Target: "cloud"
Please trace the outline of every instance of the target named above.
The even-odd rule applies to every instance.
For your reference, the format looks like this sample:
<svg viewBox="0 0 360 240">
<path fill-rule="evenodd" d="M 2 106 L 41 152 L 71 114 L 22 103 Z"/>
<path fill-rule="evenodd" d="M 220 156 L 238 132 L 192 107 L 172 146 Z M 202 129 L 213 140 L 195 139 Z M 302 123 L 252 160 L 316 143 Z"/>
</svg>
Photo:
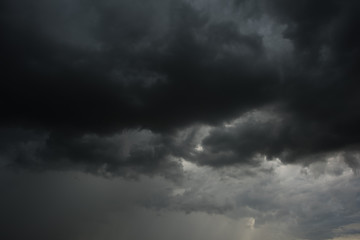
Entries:
<svg viewBox="0 0 360 240">
<path fill-rule="evenodd" d="M 359 238 L 360 236 L 359 234 L 354 234 L 352 235 L 347 235 L 340 237 L 333 238 L 333 240 L 355 240 Z"/>
<path fill-rule="evenodd" d="M 198 211 L 187 214 L 177 210 L 164 207 L 164 202 L 169 202 L 171 190 L 177 186 L 172 182 L 166 181 L 158 177 L 149 178 L 143 177 L 137 181 L 118 179 L 107 179 L 89 174 L 74 171 L 62 172 L 44 172 L 40 174 L 36 174 L 23 171 L 17 173 L 5 171 L 2 168 L 0 191 L 2 195 L 0 208 L 2 212 L 0 223 L 4 230 L 0 234 L 4 238 L 11 238 L 22 239 L 29 237 L 40 239 L 97 239 L 102 236 L 109 240 L 124 237 L 138 239 L 145 237 L 149 239 L 167 239 L 171 237 L 175 239 L 216 239 L 220 237 L 231 240 L 236 239 L 246 240 L 251 239 L 259 239 L 256 235 L 263 234 L 274 235 L 269 239 L 276 239 L 276 230 L 266 229 L 261 227 L 250 230 L 247 226 L 248 218 L 241 217 L 233 218 L 220 214 L 210 214 Z M 163 205 L 161 209 L 151 208 L 157 205 Z"/>
<path fill-rule="evenodd" d="M 302 161 L 318 154 L 342 150 L 357 149 L 358 121 L 358 70 L 357 37 L 352 28 L 358 20 L 356 13 L 357 2 L 341 3 L 334 1 L 306 2 L 290 4 L 280 0 L 269 3 L 262 1 L 234 1 L 235 5 L 212 1 L 208 3 L 201 1 L 196 2 L 161 0 L 151 2 L 109 1 L 53 1 L 5 3 L 6 12 L 1 21 L 4 31 L 1 47 L 6 62 L 3 68 L 4 80 L 1 88 L 2 126 L 42 132 L 50 136 L 46 150 L 48 158 L 58 159 L 67 152 L 69 158 L 74 158 L 72 162 L 99 161 L 116 165 L 116 154 L 106 146 L 108 152 L 101 156 L 95 149 L 105 147 L 96 138 L 115 135 L 127 129 L 147 129 L 165 139 L 175 138 L 179 132 L 196 125 L 216 127 L 202 144 L 213 152 L 204 151 L 192 159 L 184 146 L 164 146 L 160 156 L 152 161 L 140 161 L 141 156 L 147 156 L 146 150 L 139 150 L 133 157 L 134 161 L 143 163 L 154 162 L 154 167 L 167 155 L 187 158 L 202 164 L 221 165 L 243 162 L 252 162 L 256 154 L 265 154 L 268 158 L 280 157 L 287 162 Z M 276 106 L 277 120 L 272 119 L 249 122 L 238 126 L 234 134 L 221 126 L 226 122 L 245 117 L 253 111 L 259 111 L 270 106 Z M 89 136 L 93 136 L 92 143 L 94 151 L 85 152 L 81 149 Z M 57 141 L 62 144 L 62 150 L 54 146 Z"/>
<path fill-rule="evenodd" d="M 120 176 L 132 178 L 136 178 L 139 173 L 149 175 L 158 175 L 165 176 L 169 179 L 175 180 L 181 178 L 182 172 L 182 168 L 179 162 L 172 158 L 170 148 L 164 142 L 162 137 L 145 130 L 131 130 L 109 136 L 100 136 L 95 134 L 79 135 L 69 135 L 56 132 L 52 133 L 28 131 L 21 129 L 11 129 L 7 128 L 2 130 L 2 136 L 0 140 L 3 144 L 1 161 L 3 166 L 13 168 L 21 167 L 36 171 L 51 170 L 80 170 L 107 177 Z"/>
<path fill-rule="evenodd" d="M 193 161 L 199 164 L 204 164 L 218 167 L 236 164 L 257 164 L 258 160 L 263 158 L 272 159 L 278 158 L 287 163 L 302 163 L 307 164 L 313 161 L 321 161 L 339 152 L 344 152 L 343 156 L 345 161 L 356 171 L 358 158 L 358 145 L 354 143 L 353 145 L 347 146 L 347 141 L 351 141 L 347 135 L 333 135 L 332 131 L 324 124 L 311 123 L 296 118 L 283 112 L 279 112 L 277 108 L 270 108 L 249 112 L 234 120 L 233 121 L 211 129 L 199 142 L 198 146 L 189 158 Z M 197 150 L 200 145 L 201 151 Z"/>
<path fill-rule="evenodd" d="M 356 27 L 360 24 L 359 11 L 360 4 L 355 1 L 332 1 L 236 0 L 230 1 L 178 0 L 47 0 L 31 1 L 20 0 L 2 2 L 0 25 L 2 34 L 0 49 L 2 58 L 0 92 L 0 192 L 1 227 L 3 238 L 67 239 L 208 239 L 239 239 L 246 240 L 269 239 L 349 239 L 358 237 L 359 173 L 359 108 L 359 35 Z"/>
<path fill-rule="evenodd" d="M 172 129 L 188 125 L 196 121 L 214 123 L 221 121 L 225 117 L 230 117 L 249 107 L 263 102 L 268 96 L 267 91 L 276 81 L 276 73 L 269 68 L 262 58 L 263 51 L 261 40 L 257 35 L 247 35 L 240 33 L 233 22 L 210 23 L 209 17 L 185 4 L 172 4 L 162 1 L 144 4 L 156 9 L 153 13 L 126 1 L 97 3 L 93 5 L 90 1 L 70 3 L 61 3 L 53 1 L 49 3 L 33 3 L 26 15 L 30 20 L 15 17 L 23 11 L 19 5 L 9 3 L 8 13 L 3 22 L 6 32 L 2 45 L 8 61 L 5 69 L 8 77 L 3 85 L 2 102 L 7 102 L 2 111 L 7 117 L 2 120 L 3 124 L 17 124 L 33 127 L 39 126 L 57 130 L 96 132 L 136 127 L 143 127 L 157 130 Z M 85 31 L 84 37 L 94 39 L 98 47 L 93 48 L 74 45 L 72 40 L 61 41 L 57 35 L 67 38 L 77 38 L 80 31 Z M 161 34 L 153 33 L 151 29 L 158 29 L 159 19 L 158 15 L 163 15 L 169 21 Z M 58 15 L 50 16 L 43 9 L 62 12 Z M 88 23 L 92 26 L 82 26 L 81 22 Z M 119 14 L 123 9 L 127 9 L 125 14 Z M 61 34 L 52 32 L 62 30 Z M 56 24 L 62 27 L 58 30 Z M 78 22 L 78 26 L 71 23 Z"/>
<path fill-rule="evenodd" d="M 284 164 L 277 160 L 272 161 L 264 160 L 257 166 L 227 167 L 223 171 L 205 166 L 186 166 L 185 177 L 181 185 L 182 193 L 174 195 L 167 201 L 168 205 L 163 206 L 164 209 L 180 209 L 188 213 L 197 212 L 206 212 L 212 214 L 222 214 L 235 219 L 240 218 L 256 219 L 255 229 L 270 227 L 269 231 L 273 230 L 278 226 L 283 233 L 290 232 L 291 236 L 301 239 L 325 239 L 335 235 L 333 230 L 345 225 L 358 222 L 357 206 L 358 202 L 358 192 L 356 188 L 358 177 L 353 175 L 352 169 L 340 158 L 329 158 L 320 167 L 318 162 L 313 163 L 306 167 Z M 254 174 L 246 174 L 248 171 L 254 171 Z"/>
<path fill-rule="evenodd" d="M 36 172 L 20 171 L 16 173 L 2 168 L 0 189 L 2 197 L 0 207 L 3 213 L 0 222 L 5 230 L 0 235 L 5 236 L 33 236 L 43 240 L 53 236 L 60 239 L 95 238 L 105 236 L 109 239 L 115 239 L 120 236 L 138 239 L 146 235 L 150 239 L 167 239 L 170 235 L 182 240 L 184 236 L 190 239 L 217 239 L 221 236 L 230 240 L 234 239 L 251 240 L 262 239 L 266 236 L 270 239 L 326 239 L 353 233 L 359 218 L 357 213 L 359 192 L 357 188 L 359 179 L 346 164 L 338 159 L 328 159 L 321 174 L 316 162 L 305 168 L 294 165 L 286 165 L 278 161 L 263 161 L 255 170 L 252 166 L 241 168 L 229 167 L 221 171 L 205 166 L 198 166 L 192 163 L 184 162 L 186 166 L 183 179 L 179 182 L 167 181 L 157 176 L 150 177 L 140 176 L 137 180 L 118 178 L 105 178 L 77 171 L 60 172 L 56 171 Z M 337 165 L 342 171 L 337 174 L 332 174 L 332 165 Z M 244 174 L 245 170 L 255 171 L 256 175 Z"/>
</svg>

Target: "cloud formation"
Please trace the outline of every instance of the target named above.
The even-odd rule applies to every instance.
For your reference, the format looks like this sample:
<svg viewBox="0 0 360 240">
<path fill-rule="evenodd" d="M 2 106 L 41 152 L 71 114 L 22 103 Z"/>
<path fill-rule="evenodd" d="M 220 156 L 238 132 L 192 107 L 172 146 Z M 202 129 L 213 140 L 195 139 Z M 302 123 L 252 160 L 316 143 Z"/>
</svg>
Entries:
<svg viewBox="0 0 360 240">
<path fill-rule="evenodd" d="M 352 227 L 359 221 L 357 179 L 360 163 L 359 138 L 360 104 L 359 91 L 360 41 L 357 27 L 360 23 L 358 1 L 320 0 L 316 1 L 254 0 L 153 0 L 62 0 L 16 1 L 4 0 L 0 9 L 1 51 L 0 114 L 0 169 L 4 174 L 4 181 L 15 179 L 25 184 L 29 178 L 29 188 L 17 185 L 16 181 L 1 186 L 6 198 L 3 206 L 10 206 L 0 223 L 14 230 L 17 220 L 25 216 L 20 225 L 31 236 L 31 218 L 40 207 L 35 202 L 43 202 L 47 207 L 34 222 L 38 224 L 33 236 L 50 236 L 38 230 L 51 218 L 54 227 L 59 222 L 49 216 L 52 208 L 66 209 L 62 223 L 77 215 L 75 228 L 60 224 L 65 230 L 55 230 L 49 234 L 60 232 L 69 234 L 58 238 L 77 239 L 75 235 L 88 236 L 81 230 L 96 225 L 94 236 L 104 234 L 109 226 L 109 239 L 117 239 L 121 231 L 130 239 L 144 238 L 143 232 L 133 233 L 138 220 L 146 233 L 158 239 L 169 239 L 176 232 L 178 238 L 192 238 L 182 234 L 171 221 L 180 221 L 187 229 L 186 221 L 201 222 L 214 215 L 209 222 L 213 237 L 220 233 L 224 239 L 237 239 L 236 225 L 243 231 L 242 240 L 262 239 L 266 236 L 275 239 L 350 239 L 359 233 Z M 97 189 L 78 195 L 74 194 L 81 186 L 70 188 L 71 183 L 60 184 L 61 196 L 75 196 L 66 203 L 57 205 L 56 197 L 42 195 L 42 190 L 58 189 L 56 183 L 79 174 L 92 184 L 111 185 L 110 181 L 119 181 L 125 200 L 115 194 L 115 187 L 108 192 Z M 166 225 L 173 230 L 156 235 L 146 224 L 160 212 L 165 213 Z M 88 223 L 78 226 L 90 208 L 95 221 L 112 212 L 126 213 L 124 219 L 116 214 L 109 224 Z M 197 239 L 210 239 L 194 228 L 191 236 Z M 111 225 L 119 223 L 131 229 L 118 231 Z M 109 198 L 99 199 L 94 196 L 99 191 Z M 43 185 L 36 179 L 42 177 L 51 183 Z M 83 207 L 75 201 L 78 196 L 87 205 Z M 17 199 L 31 199 L 23 206 Z M 10 189 L 19 189 L 19 196 Z M 161 218 L 156 226 L 165 224 Z M 228 223 L 222 230 L 220 222 Z M 110 203 L 110 210 L 102 208 Z"/>
<path fill-rule="evenodd" d="M 240 162 L 251 162 L 252 155 L 261 154 L 271 157 L 282 157 L 283 161 L 290 162 L 316 154 L 358 148 L 358 81 L 358 36 L 352 28 L 359 20 L 356 13 L 359 5 L 353 1 L 342 3 L 335 1 L 304 2 L 292 4 L 282 1 L 235 1 L 231 4 L 214 1 L 207 3 L 200 1 L 193 2 L 162 0 L 150 2 L 144 1 L 54 1 L 25 2 L 5 2 L 1 23 L 4 35 L 1 46 L 5 61 L 2 68 L 4 78 L 1 89 L 2 116 L 1 123 L 4 128 L 12 127 L 41 131 L 50 136 L 46 145 L 47 158 L 71 158 L 75 163 L 79 161 L 114 163 L 117 155 L 109 149 L 105 156 L 94 153 L 96 148 L 102 148 L 100 141 L 93 139 L 91 144 L 79 140 L 91 135 L 97 138 L 116 135 L 127 129 L 148 129 L 163 138 L 174 138 L 179 131 L 195 125 L 219 126 L 244 114 L 272 106 L 282 121 L 252 121 L 235 130 L 219 128 L 213 131 L 203 142 L 214 150 L 209 156 L 204 154 L 194 161 L 220 166 Z M 176 149 L 172 146 L 164 146 L 165 155 L 186 156 L 187 149 Z M 89 156 L 73 155 L 73 151 L 85 152 Z M 220 150 L 227 150 L 229 154 L 216 156 Z M 160 156 L 153 160 L 154 164 L 165 157 Z"/>
</svg>

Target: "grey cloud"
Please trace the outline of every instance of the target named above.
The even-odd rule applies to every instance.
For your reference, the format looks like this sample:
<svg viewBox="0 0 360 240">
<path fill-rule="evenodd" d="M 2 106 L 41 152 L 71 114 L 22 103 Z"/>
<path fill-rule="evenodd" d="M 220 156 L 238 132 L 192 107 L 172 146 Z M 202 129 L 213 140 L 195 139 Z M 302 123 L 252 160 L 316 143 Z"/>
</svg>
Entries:
<svg viewBox="0 0 360 240">
<path fill-rule="evenodd" d="M 355 28 L 359 25 L 358 1 L 291 1 L 236 0 L 232 1 L 140 0 L 11 1 L 1 2 L 0 17 L 1 38 L 0 131 L 1 196 L 0 207 L 5 213 L 0 218 L 5 240 L 12 234 L 21 238 L 24 232 L 28 237 L 69 239 L 114 238 L 138 239 L 150 236 L 157 239 L 182 238 L 240 239 L 235 227 L 225 231 L 220 229 L 220 222 L 240 223 L 241 239 L 292 239 L 286 234 L 277 237 L 276 232 L 290 232 L 293 238 L 322 239 L 336 237 L 331 230 L 359 221 L 358 209 L 359 129 L 359 35 Z M 185 224 L 189 218 L 191 223 L 210 222 L 206 228 L 214 231 L 200 231 L 197 224 Z M 246 219 L 255 219 L 255 225 L 251 231 L 246 227 Z M 110 184 L 119 180 L 123 185 Z"/>
<path fill-rule="evenodd" d="M 57 132 L 53 133 L 27 131 L 22 129 L 2 129 L 2 137 L 1 141 L 4 147 L 1 149 L 2 153 L 2 167 L 9 168 L 16 168 L 20 166 L 28 169 L 38 171 L 49 170 L 80 170 L 107 177 L 119 176 L 119 175 L 130 178 L 137 178 L 139 173 L 150 175 L 161 175 L 173 180 L 181 179 L 182 169 L 179 162 L 175 158 L 171 158 L 171 152 L 169 147 L 165 145 L 161 137 L 148 131 L 133 130 L 115 134 L 110 136 L 93 135 L 63 135 Z"/>
<path fill-rule="evenodd" d="M 105 236 L 109 239 L 127 236 L 137 239 L 146 234 L 150 239 L 157 238 L 163 239 L 173 234 L 180 238 L 183 232 L 190 238 L 202 239 L 208 237 L 208 231 L 202 231 L 198 229 L 209 228 L 209 222 L 216 221 L 211 233 L 212 237 L 220 235 L 227 239 L 247 239 L 250 235 L 254 239 L 261 239 L 259 231 L 275 240 L 278 233 L 290 235 L 279 239 L 326 239 L 334 236 L 333 230 L 345 225 L 358 222 L 359 217 L 357 213 L 359 193 L 357 187 L 359 179 L 353 175 L 351 169 L 340 159 L 329 159 L 324 166 L 321 176 L 317 167 L 312 164 L 306 168 L 294 165 L 285 165 L 279 161 L 263 161 L 255 168 L 256 176 L 243 174 L 247 167 L 239 168 L 230 167 L 220 172 L 216 169 L 183 162 L 186 175 L 181 182 L 176 183 L 157 177 L 141 177 L 136 181 L 132 181 L 115 178 L 108 179 L 75 171 L 61 172 L 48 172 L 37 173 L 22 171 L 15 173 L 2 168 L 0 191 L 4 197 L 0 200 L 3 211 L 0 222 L 5 228 L 1 235 L 7 237 L 11 235 L 23 240 L 24 234 L 44 239 L 51 237 L 62 239 L 75 239 L 79 238 Z M 257 220 L 252 233 L 247 235 L 241 224 L 243 219 L 255 218 Z M 229 223 L 234 223 L 237 227 L 226 233 L 220 230 L 227 227 Z M 341 169 L 341 174 L 331 174 L 334 165 Z M 158 230 L 166 224 L 167 230 L 163 232 Z M 191 221 L 191 227 L 185 223 Z M 220 224 L 223 228 L 214 228 Z M 182 229 L 179 232 L 173 228 Z M 22 231 L 15 231 L 21 227 Z M 241 228 L 240 232 L 234 230 Z M 254 167 L 248 166 L 253 171 Z"/>
<path fill-rule="evenodd" d="M 257 164 L 257 158 L 265 156 L 269 159 L 279 157 L 285 162 L 313 161 L 338 151 L 357 152 L 358 145 L 357 76 L 356 34 L 352 35 L 352 24 L 358 20 L 355 14 L 356 3 L 321 2 L 315 3 L 307 2 L 291 4 L 280 1 L 237 1 L 235 5 L 221 4 L 217 1 L 188 3 L 162 0 L 153 2 L 135 1 L 83 1 L 67 2 L 51 1 L 6 3 L 6 12 L 1 22 L 5 33 L 1 43 L 6 61 L 3 70 L 7 78 L 2 84 L 2 124 L 4 128 L 11 126 L 41 133 L 38 138 L 50 133 L 46 140 L 32 141 L 23 146 L 16 160 L 17 164 L 61 167 L 64 161 L 76 168 L 81 164 L 94 173 L 105 166 L 111 173 L 129 167 L 141 172 L 161 173 L 166 167 L 173 168 L 172 158 L 184 158 L 202 164 L 208 164 L 215 167 L 241 163 Z M 132 151 L 125 162 L 118 152 L 126 143 L 103 140 L 126 129 L 147 129 L 157 135 L 157 139 Z M 195 141 L 191 135 L 181 143 L 177 143 L 178 133 L 202 124 L 215 127 L 202 142 L 205 150 L 194 153 Z M 223 128 L 223 123 L 238 118 L 246 118 L 246 112 L 259 111 L 273 105 L 278 119 L 258 120 L 250 119 L 233 128 Z"/>
<path fill-rule="evenodd" d="M 332 230 L 342 225 L 358 222 L 359 218 L 357 211 L 358 198 L 359 192 L 355 189 L 359 179 L 353 175 L 351 169 L 340 159 L 329 159 L 324 164 L 325 171 L 319 175 L 314 163 L 305 168 L 294 165 L 285 165 L 278 161 L 264 161 L 259 164 L 256 177 L 244 176 L 240 171 L 236 177 L 229 176 L 227 171 L 220 173 L 212 168 L 200 167 L 192 169 L 193 173 L 183 185 L 184 193 L 176 195 L 170 203 L 170 207 L 190 212 L 203 211 L 211 213 L 222 213 L 232 218 L 245 217 L 252 217 L 256 219 L 257 226 L 264 226 L 269 223 L 280 222 L 287 224 L 286 228 L 295 236 L 301 239 L 326 239 L 334 236 Z M 341 169 L 341 173 L 332 174 L 334 166 Z M 273 169 L 268 172 L 261 172 L 260 169 Z"/>
<path fill-rule="evenodd" d="M 34 3 L 6 3 L 6 13 L 1 23 L 4 28 L 4 37 L 1 44 L 6 62 L 3 69 L 7 79 L 1 83 L 2 127 L 21 128 L 50 133 L 40 158 L 56 167 L 56 161 L 69 160 L 74 163 L 88 162 L 90 167 L 105 164 L 115 165 L 116 151 L 96 140 L 82 141 L 89 135 L 112 135 L 125 129 L 146 129 L 165 135 L 160 137 L 166 139 L 178 131 L 195 123 L 217 124 L 228 118 L 232 118 L 252 107 L 262 104 L 272 98 L 274 88 L 278 85 L 277 73 L 265 60 L 261 37 L 255 34 L 245 34 L 240 32 L 235 22 L 210 22 L 211 16 L 205 12 L 194 8 L 189 3 L 166 1 L 145 2 L 113 1 L 79 1 L 73 2 L 42 1 Z M 164 158 L 171 152 L 178 157 L 186 155 L 186 148 L 175 149 L 171 144 L 162 148 L 156 158 L 148 161 L 140 159 L 150 155 L 147 149 L 140 149 L 130 158 L 147 168 L 152 164 L 155 169 L 160 162 L 169 162 Z M 36 161 L 16 161 L 28 165 Z"/>
</svg>

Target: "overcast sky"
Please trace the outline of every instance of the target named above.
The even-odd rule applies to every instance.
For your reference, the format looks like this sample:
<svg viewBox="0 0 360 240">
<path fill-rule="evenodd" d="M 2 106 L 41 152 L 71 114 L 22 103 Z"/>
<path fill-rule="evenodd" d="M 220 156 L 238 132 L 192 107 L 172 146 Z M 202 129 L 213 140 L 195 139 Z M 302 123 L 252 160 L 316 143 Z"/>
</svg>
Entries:
<svg viewBox="0 0 360 240">
<path fill-rule="evenodd" d="M 0 5 L 0 54 L 0 239 L 77 240 L 184 240 L 360 240 L 360 54 L 360 1 L 353 0 L 56 0 L 3 0 Z"/>
</svg>

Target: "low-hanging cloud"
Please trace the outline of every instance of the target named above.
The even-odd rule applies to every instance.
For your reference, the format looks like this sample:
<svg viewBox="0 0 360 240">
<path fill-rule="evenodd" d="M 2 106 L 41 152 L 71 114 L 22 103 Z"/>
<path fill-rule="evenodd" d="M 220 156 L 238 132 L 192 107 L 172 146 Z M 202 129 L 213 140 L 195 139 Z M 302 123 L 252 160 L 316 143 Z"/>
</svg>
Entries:
<svg viewBox="0 0 360 240">
<path fill-rule="evenodd" d="M 357 12 L 359 5 L 355 2 L 321 1 L 290 4 L 284 1 L 235 1 L 224 4 L 220 2 L 158 0 L 154 1 L 52 1 L 23 2 L 5 1 L 1 21 L 2 33 L 1 48 L 4 61 L 2 65 L 3 79 L 1 83 L 1 124 L 8 137 L 15 134 L 14 140 L 1 149 L 7 164 L 30 167 L 78 169 L 79 165 L 87 171 L 96 172 L 102 170 L 126 176 L 122 168 L 151 174 L 164 172 L 166 167 L 172 172 L 181 172 L 173 160 L 183 158 L 197 163 L 219 167 L 242 163 L 257 165 L 258 157 L 279 158 L 286 163 L 315 161 L 335 152 L 349 152 L 348 164 L 357 169 L 359 104 L 358 89 L 358 34 L 353 30 L 359 20 Z M 137 146 L 124 157 L 121 149 L 127 148 L 127 142 L 119 139 L 126 131 L 138 131 Z M 258 120 L 246 117 L 253 112 L 265 112 L 270 109 L 274 118 Z M 213 129 L 199 143 L 198 132 L 204 126 Z M 226 128 L 223 124 L 245 118 L 245 122 Z M 141 131 L 146 131 L 154 137 L 150 141 Z M 201 146 L 204 151 L 194 151 L 195 146 Z M 20 131 L 27 132 L 23 137 L 16 135 Z M 187 138 L 181 139 L 185 131 Z"/>
</svg>

